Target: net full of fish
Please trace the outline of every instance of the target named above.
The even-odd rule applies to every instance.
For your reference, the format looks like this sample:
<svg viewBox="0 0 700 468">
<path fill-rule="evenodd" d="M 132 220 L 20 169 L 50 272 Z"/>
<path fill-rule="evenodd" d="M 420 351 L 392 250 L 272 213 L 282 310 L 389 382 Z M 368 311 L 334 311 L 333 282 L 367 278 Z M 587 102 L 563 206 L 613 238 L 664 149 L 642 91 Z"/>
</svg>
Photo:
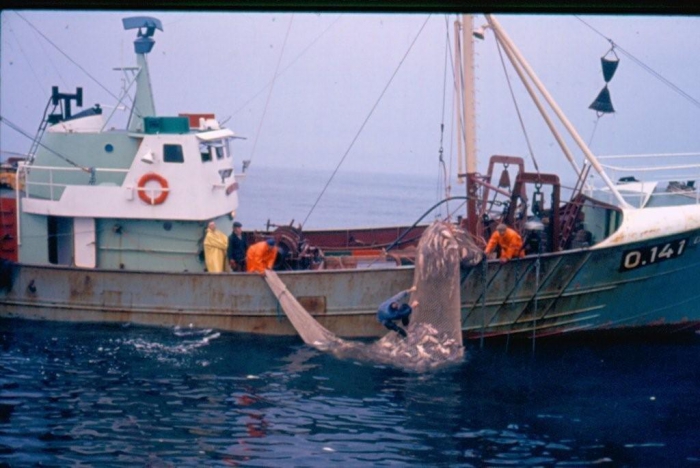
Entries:
<svg viewBox="0 0 700 468">
<path fill-rule="evenodd" d="M 410 371 L 421 372 L 438 369 L 447 365 L 461 362 L 464 356 L 464 348 L 459 341 L 439 333 L 437 329 L 428 323 L 411 324 L 407 329 L 408 335 L 405 339 L 393 331 L 381 339 L 369 344 L 346 340 L 340 340 L 329 343 L 316 342 L 317 348 L 331 353 L 341 359 L 355 360 L 364 362 L 401 368 Z"/>
<path fill-rule="evenodd" d="M 323 351 L 329 352 L 342 359 L 349 359 L 392 366 L 419 372 L 435 369 L 462 361 L 464 354 L 461 329 L 460 285 L 461 269 L 477 265 L 483 259 L 483 253 L 466 232 L 449 223 L 436 221 L 425 230 L 417 248 L 413 283 L 417 290 L 412 293 L 408 303 L 419 301 L 411 316 L 411 322 L 406 328 L 408 337 L 404 338 L 392 331 L 374 343 L 368 343 L 341 339 L 318 323 L 294 298 L 274 272 L 266 271 L 266 279 L 288 317 L 305 343 Z M 388 298 L 398 291 L 387 291 Z"/>
</svg>

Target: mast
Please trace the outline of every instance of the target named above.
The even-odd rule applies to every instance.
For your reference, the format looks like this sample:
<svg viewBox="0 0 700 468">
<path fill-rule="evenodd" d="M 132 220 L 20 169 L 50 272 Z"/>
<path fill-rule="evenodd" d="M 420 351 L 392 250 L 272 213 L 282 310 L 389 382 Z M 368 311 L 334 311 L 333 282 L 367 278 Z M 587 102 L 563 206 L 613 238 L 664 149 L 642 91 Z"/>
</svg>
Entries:
<svg viewBox="0 0 700 468">
<path fill-rule="evenodd" d="M 461 23 L 457 19 L 454 23 L 454 55 L 453 59 L 454 63 L 453 70 L 454 87 L 453 102 L 456 133 L 458 176 L 458 182 L 463 183 L 466 181 L 462 179 L 466 174 L 464 169 L 465 159 L 463 148 L 464 119 L 461 95 L 462 97 L 463 86 L 462 82 L 463 76 L 462 72 L 460 31 Z"/>
<path fill-rule="evenodd" d="M 141 16 L 139 17 L 131 17 L 122 19 L 125 30 L 134 29 L 139 29 L 137 38 L 134 42 L 134 49 L 137 56 L 137 60 L 138 70 L 136 80 L 136 94 L 131 111 L 129 122 L 127 127 L 129 131 L 134 132 L 144 131 L 144 118 L 155 116 L 155 107 L 146 55 L 150 53 L 156 41 L 151 37 L 155 34 L 155 29 L 163 30 L 160 20 L 152 17 Z"/>
<path fill-rule="evenodd" d="M 469 15 L 462 15 L 462 30 L 461 57 L 457 59 L 457 64 L 461 64 L 461 68 L 456 67 L 457 72 L 463 78 L 460 88 L 462 93 L 461 112 L 463 119 L 463 124 L 459 132 L 459 140 L 464 139 L 464 157 L 466 171 L 467 219 L 467 229 L 473 235 L 477 236 L 478 219 L 477 214 L 477 192 L 478 188 L 477 181 L 476 130 L 474 75 L 474 47 L 472 35 L 473 25 L 473 17 Z"/>
</svg>

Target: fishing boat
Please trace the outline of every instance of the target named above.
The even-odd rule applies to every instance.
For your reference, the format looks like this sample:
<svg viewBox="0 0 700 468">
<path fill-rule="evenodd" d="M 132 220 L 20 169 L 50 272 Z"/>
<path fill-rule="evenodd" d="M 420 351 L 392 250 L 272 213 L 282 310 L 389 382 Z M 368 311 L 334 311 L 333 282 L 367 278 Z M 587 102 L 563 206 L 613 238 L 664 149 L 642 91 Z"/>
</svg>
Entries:
<svg viewBox="0 0 700 468">
<path fill-rule="evenodd" d="M 128 89 L 135 87 L 128 126 L 122 130 L 107 129 L 104 109 L 98 105 L 74 114 L 72 104 L 82 108 L 82 89 L 67 94 L 54 87 L 26 161 L 18 165 L 14 197 L 3 199 L 4 238 L 13 245 L 3 249 L 0 316 L 46 320 L 122 322 L 161 326 L 186 326 L 275 335 L 296 334 L 261 275 L 245 273 L 206 273 L 202 245 L 208 222 L 214 221 L 222 232 L 228 230 L 238 208 L 239 186 L 233 164 L 237 135 L 210 114 L 156 115 L 147 58 L 155 44 L 154 34 L 163 29 L 159 19 L 141 16 L 123 19 L 124 30 L 138 30 L 135 42 L 136 66 L 122 70 L 132 78 L 119 102 L 124 103 Z M 631 179 L 611 180 L 603 165 L 583 142 L 495 18 L 487 16 L 487 26 L 510 60 L 554 134 L 578 181 L 566 198 L 559 175 L 527 170 L 523 157 L 492 155 L 486 173 L 478 174 L 473 145 L 473 92 L 467 89 L 460 94 L 461 149 L 466 155 L 466 214 L 457 220 L 483 246 L 497 225 L 503 222 L 521 232 L 529 249 L 523 257 L 503 263 L 495 258 L 461 272 L 462 332 L 469 339 L 509 336 L 532 339 L 555 335 L 610 331 L 676 332 L 700 329 L 700 308 L 696 291 L 700 273 L 700 210 L 692 183 L 659 192 L 660 185 Z M 412 250 L 425 227 L 418 222 L 412 226 L 307 231 L 290 225 L 265 232 L 245 232 L 247 244 L 273 237 L 281 248 L 275 268 L 286 287 L 320 324 L 341 337 L 371 337 L 386 332 L 375 319 L 376 308 L 390 293 L 410 287 L 413 277 Z M 468 20 L 455 26 L 460 53 L 456 66 L 468 75 L 472 71 L 473 37 L 484 37 Z M 550 118 L 553 111 L 585 157 L 580 167 Z M 590 186 L 592 173 L 605 184 L 599 191 Z"/>
</svg>

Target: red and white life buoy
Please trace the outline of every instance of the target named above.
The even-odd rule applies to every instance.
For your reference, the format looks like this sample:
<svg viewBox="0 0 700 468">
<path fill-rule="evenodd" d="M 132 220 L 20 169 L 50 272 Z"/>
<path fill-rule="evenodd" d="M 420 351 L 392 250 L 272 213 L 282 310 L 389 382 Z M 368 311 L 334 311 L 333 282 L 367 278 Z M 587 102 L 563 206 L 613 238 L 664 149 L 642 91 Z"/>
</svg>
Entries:
<svg viewBox="0 0 700 468">
<path fill-rule="evenodd" d="M 163 203 L 167 199 L 168 195 L 169 184 L 165 178 L 155 173 L 147 173 L 140 178 L 138 182 L 138 195 L 141 200 L 150 205 L 158 205 Z M 159 195 L 155 197 L 150 196 L 148 192 L 152 191 L 145 188 L 146 184 L 152 181 L 159 183 L 161 187 Z"/>
</svg>

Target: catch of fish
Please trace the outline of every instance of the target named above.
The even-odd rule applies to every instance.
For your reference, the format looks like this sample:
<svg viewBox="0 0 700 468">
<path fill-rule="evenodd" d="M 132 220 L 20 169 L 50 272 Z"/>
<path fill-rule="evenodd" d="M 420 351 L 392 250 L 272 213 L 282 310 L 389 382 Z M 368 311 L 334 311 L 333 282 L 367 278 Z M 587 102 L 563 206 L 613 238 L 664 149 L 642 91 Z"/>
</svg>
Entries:
<svg viewBox="0 0 700 468">
<path fill-rule="evenodd" d="M 415 270 L 413 283 L 416 289 L 411 295 L 409 302 L 419 302 L 412 313 L 405 338 L 392 330 L 375 343 L 370 343 L 341 339 L 318 323 L 298 302 L 275 273 L 268 270 L 265 277 L 285 313 L 306 344 L 325 352 L 329 352 L 341 359 L 349 359 L 401 368 L 406 370 L 420 372 L 435 369 L 461 361 L 464 356 L 461 328 L 460 301 L 460 271 L 478 264 L 483 258 L 483 253 L 465 231 L 447 222 L 436 221 L 424 231 L 417 249 Z M 388 298 L 398 291 L 387 291 Z"/>
<path fill-rule="evenodd" d="M 423 372 L 440 368 L 450 364 L 461 362 L 464 356 L 464 349 L 462 344 L 456 340 L 442 334 L 434 327 L 427 323 L 418 323 L 410 325 L 407 329 L 407 337 L 404 338 L 392 331 L 379 340 L 373 343 L 364 343 L 346 340 L 341 340 L 329 343 L 316 342 L 316 348 L 330 353 L 341 359 L 347 359 L 400 368 L 408 371 Z"/>
</svg>

